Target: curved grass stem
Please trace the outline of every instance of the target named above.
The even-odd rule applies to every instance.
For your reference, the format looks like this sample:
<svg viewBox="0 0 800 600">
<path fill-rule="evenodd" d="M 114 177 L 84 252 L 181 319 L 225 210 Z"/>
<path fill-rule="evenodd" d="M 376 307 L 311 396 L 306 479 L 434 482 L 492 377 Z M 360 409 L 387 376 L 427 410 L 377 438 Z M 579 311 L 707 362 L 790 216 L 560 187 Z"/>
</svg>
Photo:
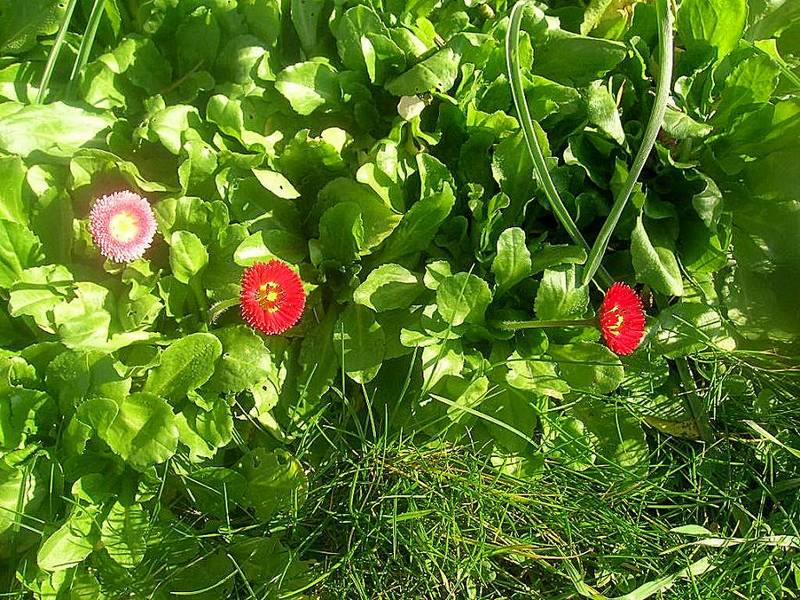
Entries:
<svg viewBox="0 0 800 600">
<path fill-rule="evenodd" d="M 104 12 L 104 0 L 95 0 L 88 21 L 70 77 L 66 95 L 68 99 L 72 97 L 79 78 L 82 71 L 88 61 L 94 42 L 99 24 Z"/>
<path fill-rule="evenodd" d="M 611 236 L 640 175 L 646 161 L 654 145 L 663 121 L 669 96 L 672 75 L 673 55 L 672 14 L 667 0 L 656 0 L 659 42 L 659 71 L 653 108 L 643 136 L 642 143 L 634 159 L 632 167 L 623 187 L 619 192 L 590 252 L 584 269 L 582 283 L 588 283 L 600 267 Z"/>
<path fill-rule="evenodd" d="M 554 214 L 574 242 L 589 252 L 590 248 L 565 206 L 551 178 L 547 164 L 535 132 L 533 122 L 524 94 L 519 56 L 519 39 L 522 16 L 529 0 L 519 0 L 512 9 L 506 37 L 506 62 L 513 99 L 525 140 L 534 165 L 534 171 Z M 598 276 L 604 285 L 610 285 L 613 280 L 605 270 L 600 270 Z"/>
<path fill-rule="evenodd" d="M 36 99 L 35 104 L 41 104 L 44 100 L 48 90 L 50 80 L 63 45 L 68 28 L 75 8 L 78 0 L 70 0 L 64 15 L 61 25 L 49 54 Z"/>
</svg>

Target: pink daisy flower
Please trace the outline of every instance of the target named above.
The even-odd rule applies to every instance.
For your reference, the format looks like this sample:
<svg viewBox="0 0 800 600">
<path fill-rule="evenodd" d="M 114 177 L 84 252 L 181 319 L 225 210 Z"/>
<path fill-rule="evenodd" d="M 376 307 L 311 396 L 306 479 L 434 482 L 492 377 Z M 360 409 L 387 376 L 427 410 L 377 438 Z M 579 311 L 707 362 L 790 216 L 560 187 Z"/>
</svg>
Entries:
<svg viewBox="0 0 800 600">
<path fill-rule="evenodd" d="M 129 262 L 141 257 L 151 244 L 156 230 L 156 223 L 153 212 L 147 200 L 135 193 L 126 190 L 103 196 L 95 201 L 90 213 L 90 227 L 93 238 L 102 255 L 116 262 Z"/>
</svg>

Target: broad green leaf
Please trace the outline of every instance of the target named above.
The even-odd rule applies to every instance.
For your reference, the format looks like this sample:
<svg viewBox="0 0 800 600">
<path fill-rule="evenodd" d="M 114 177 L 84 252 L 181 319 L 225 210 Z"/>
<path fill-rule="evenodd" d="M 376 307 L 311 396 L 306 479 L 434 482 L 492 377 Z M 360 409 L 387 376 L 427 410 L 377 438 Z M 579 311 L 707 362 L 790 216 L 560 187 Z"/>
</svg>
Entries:
<svg viewBox="0 0 800 600">
<path fill-rule="evenodd" d="M 282 7 L 280 0 L 240 0 L 239 5 L 250 30 L 264 41 L 268 47 L 272 47 L 276 45 L 280 36 L 281 28 Z"/>
<path fill-rule="evenodd" d="M 385 87 L 392 94 L 396 96 L 408 96 L 434 91 L 442 93 L 447 92 L 454 84 L 458 74 L 459 56 L 451 49 L 446 46 L 421 62 L 413 66 L 404 73 L 388 82 Z"/>
<path fill-rule="evenodd" d="M 0 5 L 0 54 L 18 54 L 26 51 L 33 47 L 38 37 L 50 35 L 56 33 L 63 18 L 67 5 L 61 0 L 34 0 L 23 2 L 15 0 L 1 0 Z"/>
<path fill-rule="evenodd" d="M 587 85 L 618 65 L 627 56 L 627 50 L 624 44 L 610 40 L 588 37 L 560 29 L 548 30 L 544 46 L 534 45 L 535 60 L 533 62 L 533 73 L 565 85 L 580 86 Z"/>
<path fill-rule="evenodd" d="M 350 69 L 357 71 L 366 71 L 371 82 L 380 85 L 388 75 L 405 67 L 405 57 L 403 51 L 391 38 L 391 33 L 372 8 L 365 5 L 357 5 L 345 11 L 338 23 L 335 33 L 338 51 L 345 65 Z"/>
<path fill-rule="evenodd" d="M 360 208 L 357 204 L 349 202 L 343 202 L 328 209 L 324 212 L 320 220 L 320 245 L 325 258 L 343 264 L 348 264 L 357 259 L 364 244 L 364 225 Z"/>
<path fill-rule="evenodd" d="M 521 228 L 513 227 L 505 230 L 500 234 L 497 243 L 497 253 L 492 264 L 492 271 L 495 275 L 498 297 L 532 274 L 531 255 L 525 243 L 525 233 Z"/>
<path fill-rule="evenodd" d="M 190 475 L 185 478 L 184 482 L 193 499 L 193 504 L 200 510 L 223 519 L 230 514 L 236 505 L 240 505 L 246 493 L 247 483 L 245 477 L 238 472 L 228 468 L 211 466 L 202 468 L 192 471 Z"/>
<path fill-rule="evenodd" d="M 242 325 L 238 325 L 218 329 L 213 332 L 222 344 L 222 354 L 213 375 L 209 380 L 206 386 L 210 390 L 228 393 L 238 393 L 258 384 L 275 373 L 277 369 L 274 363 L 270 352 L 265 345 L 262 337 L 258 335 L 249 327 Z"/>
<path fill-rule="evenodd" d="M 50 424 L 57 419 L 57 410 L 55 404 L 50 396 L 44 392 L 12 387 L 9 392 L 4 393 L 4 400 L 0 407 L 0 448 L 12 450 L 22 446 L 26 441 L 28 436 L 38 432 L 45 433 L 50 428 Z"/>
<path fill-rule="evenodd" d="M 19 280 L 24 269 L 38 264 L 41 260 L 41 245 L 35 234 L 22 224 L 0 219 L 0 288 L 7 289 Z"/>
<path fill-rule="evenodd" d="M 353 297 L 356 303 L 369 307 L 379 313 L 396 309 L 405 309 L 412 305 L 423 289 L 418 277 L 402 266 L 390 263 L 382 265 L 370 273 L 367 278 L 355 291 Z"/>
<path fill-rule="evenodd" d="M 267 169 L 252 169 L 253 173 L 264 188 L 272 193 L 276 196 L 283 199 L 292 200 L 300 197 L 299 193 L 283 174 Z"/>
<path fill-rule="evenodd" d="M 548 458 L 554 458 L 563 462 L 568 468 L 580 471 L 585 470 L 594 464 L 595 456 L 594 449 L 584 423 L 578 419 L 571 416 L 545 415 L 542 420 L 544 447 L 544 451 Z"/>
<path fill-rule="evenodd" d="M 710 347 L 725 352 L 735 350 L 736 344 L 728 325 L 714 308 L 698 303 L 681 302 L 667 308 L 659 314 L 657 331 L 654 341 L 654 350 L 672 358 L 689 355 Z"/>
<path fill-rule="evenodd" d="M 218 398 L 213 401 L 212 408 L 208 411 L 188 403 L 176 417 L 176 421 L 179 433 L 179 441 L 189 448 L 189 457 L 191 461 L 198 462 L 205 458 L 213 458 L 217 451 L 231 441 L 233 434 L 233 421 L 230 408 L 224 399 Z"/>
<path fill-rule="evenodd" d="M 366 383 L 376 375 L 384 357 L 385 341 L 384 333 L 375 317 L 375 312 L 364 306 L 357 304 L 351 304 L 341 314 L 333 332 L 333 347 L 339 358 L 339 364 L 347 374 L 357 382 Z"/>
<path fill-rule="evenodd" d="M 267 521 L 278 512 L 302 505 L 306 498 L 308 483 L 302 467 L 294 457 L 284 450 L 278 449 L 270 452 L 264 448 L 255 448 L 245 455 L 237 465 L 237 469 L 247 480 L 246 502 L 253 507 L 261 520 Z"/>
<path fill-rule="evenodd" d="M 292 23 L 296 31 L 304 50 L 309 54 L 316 45 L 319 26 L 323 12 L 324 3 L 318 0 L 291 0 L 290 9 Z"/>
<path fill-rule="evenodd" d="M 747 0 L 684 0 L 680 5 L 677 15 L 676 24 L 679 37 L 688 50 L 692 51 L 712 47 L 716 49 L 717 59 L 720 60 L 735 48 L 744 30 L 747 19 Z"/>
<path fill-rule="evenodd" d="M 18 528 L 20 523 L 24 521 L 27 515 L 35 511 L 42 501 L 50 494 L 46 480 L 42 482 L 38 469 L 30 470 L 25 464 L 15 468 L 4 462 L 0 462 L 0 535 L 12 527 Z"/>
<path fill-rule="evenodd" d="M 532 266 L 532 273 L 537 273 L 544 270 L 568 264 L 584 264 L 587 258 L 586 252 L 582 247 L 571 245 L 551 245 L 547 244 L 532 252 L 531 260 Z"/>
<path fill-rule="evenodd" d="M 216 363 L 222 352 L 222 345 L 217 337 L 209 333 L 196 333 L 175 341 L 162 353 L 159 365 L 149 372 L 143 391 L 160 396 L 172 401 L 178 401 L 184 398 L 188 392 L 195 390 L 209 380 L 214 372 Z"/>
<path fill-rule="evenodd" d="M 637 221 L 631 237 L 631 256 L 636 275 L 637 281 L 647 284 L 657 292 L 675 296 L 682 296 L 684 292 L 683 283 L 678 263 L 672 251 L 667 248 L 654 245 L 645 229 L 641 214 Z"/>
<path fill-rule="evenodd" d="M 368 186 L 349 179 L 337 178 L 324 187 L 319 194 L 319 201 L 322 206 L 335 205 L 345 203 L 357 206 L 360 212 L 363 226 L 363 243 L 359 246 L 363 255 L 376 247 L 394 231 L 401 219 L 399 215 L 372 190 Z"/>
<path fill-rule="evenodd" d="M 96 535 L 93 531 L 95 511 L 85 509 L 74 508 L 63 525 L 43 541 L 37 552 L 37 563 L 40 568 L 47 571 L 60 571 L 71 568 L 80 563 L 93 552 Z"/>
<path fill-rule="evenodd" d="M 435 386 L 446 375 L 461 376 L 464 366 L 464 357 L 460 343 L 445 341 L 444 343 L 428 345 L 422 349 L 422 369 L 424 389 L 429 390 Z"/>
<path fill-rule="evenodd" d="M 325 106 L 332 109 L 340 103 L 341 92 L 338 81 L 338 73 L 329 63 L 321 61 L 310 61 L 296 64 L 288 67 L 277 74 L 275 87 L 289 102 L 293 109 L 300 115 L 309 115 L 319 108 Z"/>
<path fill-rule="evenodd" d="M 562 319 L 579 319 L 586 313 L 588 302 L 588 290 L 586 286 L 579 286 L 575 268 L 572 264 L 571 266 L 554 269 L 546 269 L 538 289 L 534 305 L 537 317 L 541 320 Z"/>
<path fill-rule="evenodd" d="M 584 423 L 589 432 L 596 438 L 595 448 L 598 456 L 602 458 L 602 462 L 598 459 L 597 464 L 613 463 L 625 470 L 624 476 L 628 476 L 632 472 L 640 475 L 645 472 L 648 464 L 649 449 L 639 419 L 621 407 L 608 404 L 602 400 L 593 398 L 584 400 L 572 409 L 573 414 Z"/>
<path fill-rule="evenodd" d="M 587 95 L 588 116 L 590 121 L 606 134 L 619 144 L 624 146 L 625 140 L 625 136 L 615 99 L 607 87 L 600 82 L 595 82 L 588 88 Z"/>
<path fill-rule="evenodd" d="M 72 291 L 75 295 L 74 299 L 68 302 L 62 302 L 53 307 L 53 318 L 57 334 L 64 345 L 71 349 L 82 350 L 102 350 L 107 348 L 112 317 L 110 312 L 113 300 L 108 289 L 91 282 L 77 282 Z"/>
<path fill-rule="evenodd" d="M 624 375 L 623 367 L 619 357 L 606 347 L 595 343 L 577 343 L 562 346 L 550 345 L 548 353 L 555 359 L 562 377 L 572 389 L 600 395 L 612 393 L 622 382 Z"/>
<path fill-rule="evenodd" d="M 23 225 L 28 223 L 27 209 L 23 203 L 22 194 L 26 176 L 26 169 L 20 157 L 10 156 L 8 157 L 0 157 L 0 219 Z"/>
<path fill-rule="evenodd" d="M 103 352 L 66 351 L 61 353 L 52 360 L 47 368 L 46 380 L 48 388 L 58 400 L 62 413 L 69 416 L 83 400 L 93 397 L 102 397 L 120 401 L 130 393 L 131 379 L 122 377 L 115 367 L 113 357 Z"/>
<path fill-rule="evenodd" d="M 174 155 L 178 155 L 183 145 L 184 134 L 200 123 L 199 115 L 196 107 L 187 105 L 171 105 L 150 116 L 148 134 L 152 141 L 160 141 L 163 146 Z"/>
<path fill-rule="evenodd" d="M 515 352 L 507 359 L 508 371 L 505 378 L 509 385 L 517 389 L 531 392 L 563 400 L 564 395 L 570 391 L 569 385 L 557 374 L 554 362 L 545 357 L 531 358 L 524 358 Z"/>
<path fill-rule="evenodd" d="M 485 312 L 492 300 L 492 295 L 488 285 L 484 280 L 470 273 L 459 273 L 441 282 L 436 291 L 436 301 L 439 314 L 449 323 L 455 327 L 465 322 L 470 323 L 480 323 L 484 321 Z"/>
<path fill-rule="evenodd" d="M 338 313 L 336 308 L 329 308 L 317 326 L 313 328 L 303 339 L 298 360 L 301 369 L 297 381 L 299 404 L 306 406 L 315 407 L 332 382 L 337 372 L 339 364 L 339 354 L 334 344 L 334 333 L 338 320 Z"/>
<path fill-rule="evenodd" d="M 25 157 L 37 150 L 54 156 L 69 157 L 80 148 L 98 138 L 99 134 L 111 126 L 114 118 L 104 113 L 91 113 L 79 108 L 67 105 L 60 102 L 20 106 L 14 112 L 0 117 L 0 150 Z"/>
<path fill-rule="evenodd" d="M 145 555 L 150 524 L 149 516 L 138 503 L 124 506 L 117 501 L 112 506 L 101 527 L 101 540 L 105 549 L 113 560 L 124 568 L 134 568 L 141 562 Z"/>
<path fill-rule="evenodd" d="M 697 138 L 703 138 L 710 134 L 713 129 L 711 125 L 694 120 L 690 116 L 676 108 L 668 106 L 665 113 L 663 127 L 664 131 L 671 136 L 679 140 Z"/>
<path fill-rule="evenodd" d="M 15 317 L 23 315 L 32 317 L 38 326 L 49 333 L 55 333 L 52 314 L 53 308 L 65 300 L 73 284 L 73 275 L 64 265 L 47 265 L 42 267 L 32 267 L 22 272 L 18 282 L 13 285 L 9 295 L 9 314 Z"/>
<path fill-rule="evenodd" d="M 526 454 L 531 452 L 531 440 L 535 439 L 537 426 L 543 404 L 546 400 L 541 396 L 528 390 L 521 390 L 505 385 L 500 385 L 480 404 L 479 411 L 493 420 L 478 418 L 478 425 L 487 431 L 493 441 L 505 451 Z"/>
<path fill-rule="evenodd" d="M 195 277 L 201 273 L 208 263 L 209 257 L 207 249 L 199 237 L 188 231 L 175 231 L 170 238 L 170 251 L 169 260 L 173 276 L 182 283 L 187 284 Z"/>
<path fill-rule="evenodd" d="M 164 462 L 175 453 L 179 435 L 176 417 L 168 403 L 161 398 L 150 393 L 139 392 L 130 395 L 120 401 L 99 398 L 88 400 L 78 408 L 78 416 L 81 421 L 90 423 L 98 436 L 116 453 L 135 469 L 143 471 L 152 466 Z"/>
</svg>

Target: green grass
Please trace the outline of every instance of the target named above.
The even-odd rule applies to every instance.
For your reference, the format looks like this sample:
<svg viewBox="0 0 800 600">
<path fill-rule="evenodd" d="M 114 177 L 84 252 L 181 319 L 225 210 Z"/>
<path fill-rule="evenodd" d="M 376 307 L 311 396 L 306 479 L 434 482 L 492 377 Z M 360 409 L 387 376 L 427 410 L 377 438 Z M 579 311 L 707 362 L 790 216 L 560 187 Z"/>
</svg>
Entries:
<svg viewBox="0 0 800 600">
<path fill-rule="evenodd" d="M 628 597 L 719 598 L 797 598 L 800 573 L 798 521 L 800 514 L 800 463 L 787 451 L 744 430 L 741 420 L 754 417 L 758 407 L 725 395 L 723 382 L 736 375 L 772 394 L 780 405 L 767 421 L 796 441 L 799 412 L 795 374 L 778 365 L 773 368 L 729 358 L 725 373 L 699 388 L 700 397 L 713 418 L 715 441 L 711 446 L 667 436 L 650 429 L 651 468 L 646 477 L 622 477 L 607 468 L 579 473 L 549 461 L 540 479 L 526 482 L 498 473 L 479 449 L 469 443 L 420 445 L 400 434 L 371 435 L 373 422 L 380 433 L 381 418 L 370 419 L 363 404 L 340 414 L 358 414 L 360 420 L 334 424 L 319 420 L 304 442 L 306 460 L 312 458 L 310 496 L 293 527 L 293 538 L 305 560 L 314 560 L 325 576 L 317 593 L 319 598 L 557 598 L 592 597 L 592 588 L 611 597 L 639 591 Z M 677 574 L 706 557 L 711 567 L 703 573 L 642 589 L 665 576 Z M 686 525 L 700 525 L 713 532 L 712 539 L 670 531 Z M 330 406 L 329 414 L 337 414 L 339 407 Z M 702 365 L 719 368 L 721 361 Z"/>
</svg>

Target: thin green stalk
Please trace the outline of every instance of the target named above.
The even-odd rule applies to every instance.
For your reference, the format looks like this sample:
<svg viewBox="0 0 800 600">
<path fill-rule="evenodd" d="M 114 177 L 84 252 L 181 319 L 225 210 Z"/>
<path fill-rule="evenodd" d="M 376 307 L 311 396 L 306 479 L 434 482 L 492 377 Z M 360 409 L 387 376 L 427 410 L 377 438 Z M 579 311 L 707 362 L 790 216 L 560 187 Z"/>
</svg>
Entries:
<svg viewBox="0 0 800 600">
<path fill-rule="evenodd" d="M 40 105 L 46 96 L 52 74 L 59 55 L 76 5 L 78 0 L 70 0 L 65 13 L 62 23 L 49 54 L 35 103 Z"/>
<path fill-rule="evenodd" d="M 240 298 L 238 297 L 228 299 L 219 301 L 210 307 L 207 318 L 209 324 L 213 324 L 224 312 L 240 303 Z"/>
<path fill-rule="evenodd" d="M 542 328 L 571 327 L 584 327 L 597 325 L 597 320 L 593 318 L 588 319 L 572 320 L 551 320 L 507 321 L 500 321 L 493 324 L 500 329 L 506 330 L 510 330 Z"/>
<path fill-rule="evenodd" d="M 673 55 L 672 14 L 667 0 L 656 0 L 659 41 L 659 58 L 660 66 L 653 109 L 643 136 L 642 144 L 634 159 L 631 170 L 625 183 L 616 198 L 609 215 L 604 223 L 590 252 L 584 269 L 582 282 L 584 285 L 591 280 L 595 272 L 600 268 L 611 236 L 615 228 L 654 145 L 663 122 L 670 90 L 673 64 Z"/>
<path fill-rule="evenodd" d="M 688 361 L 686 357 L 680 357 L 674 360 L 680 379 L 688 394 L 685 398 L 685 403 L 696 426 L 702 440 L 707 443 L 713 443 L 714 439 L 708 415 L 702 400 L 697 393 L 696 383 L 690 371 Z"/>
<path fill-rule="evenodd" d="M 519 37 L 522 17 L 529 0 L 520 0 L 513 6 L 506 38 L 506 59 L 513 100 L 527 146 L 533 162 L 536 176 L 544 191 L 553 212 L 574 242 L 589 251 L 589 246 L 563 203 L 550 175 L 546 161 L 534 130 L 533 121 L 524 94 L 519 56 Z M 605 270 L 601 270 L 599 275 L 604 285 L 609 285 L 613 280 Z"/>
<path fill-rule="evenodd" d="M 67 98 L 71 98 L 81 72 L 87 63 L 93 46 L 99 24 L 104 12 L 104 0 L 95 0 L 91 11 L 86 29 L 82 38 L 78 53 L 70 77 L 66 94 Z"/>
</svg>

